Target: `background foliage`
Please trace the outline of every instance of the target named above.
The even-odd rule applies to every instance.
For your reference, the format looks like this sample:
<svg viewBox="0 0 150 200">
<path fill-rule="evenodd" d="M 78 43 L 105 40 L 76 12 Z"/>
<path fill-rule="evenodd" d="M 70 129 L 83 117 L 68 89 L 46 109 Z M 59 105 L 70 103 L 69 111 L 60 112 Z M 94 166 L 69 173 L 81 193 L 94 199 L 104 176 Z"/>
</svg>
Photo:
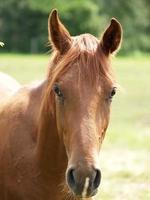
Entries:
<svg viewBox="0 0 150 200">
<path fill-rule="evenodd" d="M 85 32 L 89 32 L 98 36 L 104 29 L 109 22 L 111 17 L 116 17 L 121 23 L 123 27 L 124 31 L 124 40 L 121 52 L 123 54 L 131 53 L 141 51 L 146 52 L 150 52 L 149 34 L 150 36 L 150 0 L 113 0 L 74 0 L 70 1 L 66 0 L 7 0 L 3 1 L 0 1 L 0 40 L 6 44 L 5 48 L 1 48 L 1 51 L 18 52 L 32 52 L 34 53 L 47 51 L 47 19 L 50 12 L 52 8 L 58 8 L 61 19 L 70 31 L 72 35 L 80 34 Z"/>
</svg>

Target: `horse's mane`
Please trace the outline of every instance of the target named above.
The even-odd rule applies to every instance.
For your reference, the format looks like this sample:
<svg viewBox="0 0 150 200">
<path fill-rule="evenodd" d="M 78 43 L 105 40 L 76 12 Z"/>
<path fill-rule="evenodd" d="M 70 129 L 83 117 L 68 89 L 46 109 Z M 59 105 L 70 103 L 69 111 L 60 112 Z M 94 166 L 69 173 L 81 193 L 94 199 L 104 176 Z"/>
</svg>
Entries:
<svg viewBox="0 0 150 200">
<path fill-rule="evenodd" d="M 44 93 L 43 102 L 44 103 L 46 107 L 45 108 L 48 113 L 48 109 L 52 106 L 49 105 L 53 104 L 52 96 L 53 96 L 52 92 L 52 88 L 55 82 L 65 73 L 73 66 L 74 67 L 78 67 L 79 73 L 78 73 L 80 77 L 78 78 L 80 79 L 84 78 L 89 80 L 89 83 L 92 83 L 93 85 L 103 77 L 106 80 L 111 83 L 113 82 L 113 78 L 109 62 L 109 58 L 103 52 L 102 48 L 98 39 L 93 36 L 89 34 L 82 34 L 84 35 L 77 36 L 72 38 L 73 40 L 71 47 L 67 52 L 67 53 L 61 56 L 58 51 L 54 49 L 48 69 L 47 81 L 47 85 L 46 90 Z M 76 64 L 76 66 L 72 65 Z"/>
</svg>

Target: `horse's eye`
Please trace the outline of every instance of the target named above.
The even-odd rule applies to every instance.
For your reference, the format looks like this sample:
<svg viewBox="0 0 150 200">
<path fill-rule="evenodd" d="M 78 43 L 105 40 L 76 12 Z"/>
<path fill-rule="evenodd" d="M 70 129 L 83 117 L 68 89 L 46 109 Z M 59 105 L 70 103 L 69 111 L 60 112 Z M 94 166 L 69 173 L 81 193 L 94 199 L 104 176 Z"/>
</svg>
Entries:
<svg viewBox="0 0 150 200">
<path fill-rule="evenodd" d="M 54 91 L 58 97 L 63 97 L 62 91 L 61 90 L 59 86 L 60 85 L 55 84 L 53 88 Z"/>
<path fill-rule="evenodd" d="M 116 93 L 116 87 L 113 87 L 113 88 L 110 94 L 110 99 L 112 99 L 112 98 Z"/>
</svg>

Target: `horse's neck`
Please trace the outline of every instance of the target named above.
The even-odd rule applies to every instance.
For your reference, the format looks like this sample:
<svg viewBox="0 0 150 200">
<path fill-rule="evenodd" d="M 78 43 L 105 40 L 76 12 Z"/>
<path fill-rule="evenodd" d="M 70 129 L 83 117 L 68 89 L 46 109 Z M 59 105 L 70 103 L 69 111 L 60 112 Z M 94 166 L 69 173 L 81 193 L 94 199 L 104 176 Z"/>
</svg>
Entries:
<svg viewBox="0 0 150 200">
<path fill-rule="evenodd" d="M 41 170 L 45 173 L 53 175 L 57 175 L 54 173 L 57 173 L 62 174 L 66 168 L 67 159 L 64 146 L 62 141 L 59 137 L 59 136 L 56 123 L 55 115 L 54 115 L 44 107 L 44 101 L 42 106 L 39 118 L 38 129 L 37 144 L 37 148 L 36 148 L 38 163 L 41 168 Z"/>
</svg>

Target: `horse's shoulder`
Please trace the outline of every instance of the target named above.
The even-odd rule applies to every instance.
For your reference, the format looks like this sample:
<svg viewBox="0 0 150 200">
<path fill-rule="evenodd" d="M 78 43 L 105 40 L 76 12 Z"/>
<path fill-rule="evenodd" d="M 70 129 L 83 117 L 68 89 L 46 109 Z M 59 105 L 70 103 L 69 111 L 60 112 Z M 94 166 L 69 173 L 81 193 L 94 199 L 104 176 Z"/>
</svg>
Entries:
<svg viewBox="0 0 150 200">
<path fill-rule="evenodd" d="M 35 115 L 33 111 L 32 112 L 33 107 L 30 106 L 32 100 L 31 99 L 31 88 L 28 86 L 22 86 L 16 93 L 12 95 L 7 98 L 0 101 L 0 144 L 5 142 L 6 140 L 6 144 L 10 139 L 9 143 L 11 143 L 11 150 L 15 152 L 16 154 L 18 146 L 19 145 L 20 150 L 26 148 L 24 147 L 33 143 L 31 141 L 35 130 Z M 19 140 L 20 144 L 16 142 Z M 32 104 L 34 107 L 34 102 Z"/>
<path fill-rule="evenodd" d="M 14 128 L 15 124 L 21 124 L 16 126 L 29 126 L 29 124 L 35 122 L 37 119 L 38 114 L 41 102 L 42 88 L 39 83 L 36 85 L 27 85 L 23 86 L 12 95 L 7 97 L 7 98 L 1 100 L 0 103 L 0 127 L 1 129 L 1 125 L 5 123 L 6 125 L 9 124 L 9 126 L 13 126 Z M 6 127 L 7 129 L 8 127 L 8 126 Z"/>
</svg>

